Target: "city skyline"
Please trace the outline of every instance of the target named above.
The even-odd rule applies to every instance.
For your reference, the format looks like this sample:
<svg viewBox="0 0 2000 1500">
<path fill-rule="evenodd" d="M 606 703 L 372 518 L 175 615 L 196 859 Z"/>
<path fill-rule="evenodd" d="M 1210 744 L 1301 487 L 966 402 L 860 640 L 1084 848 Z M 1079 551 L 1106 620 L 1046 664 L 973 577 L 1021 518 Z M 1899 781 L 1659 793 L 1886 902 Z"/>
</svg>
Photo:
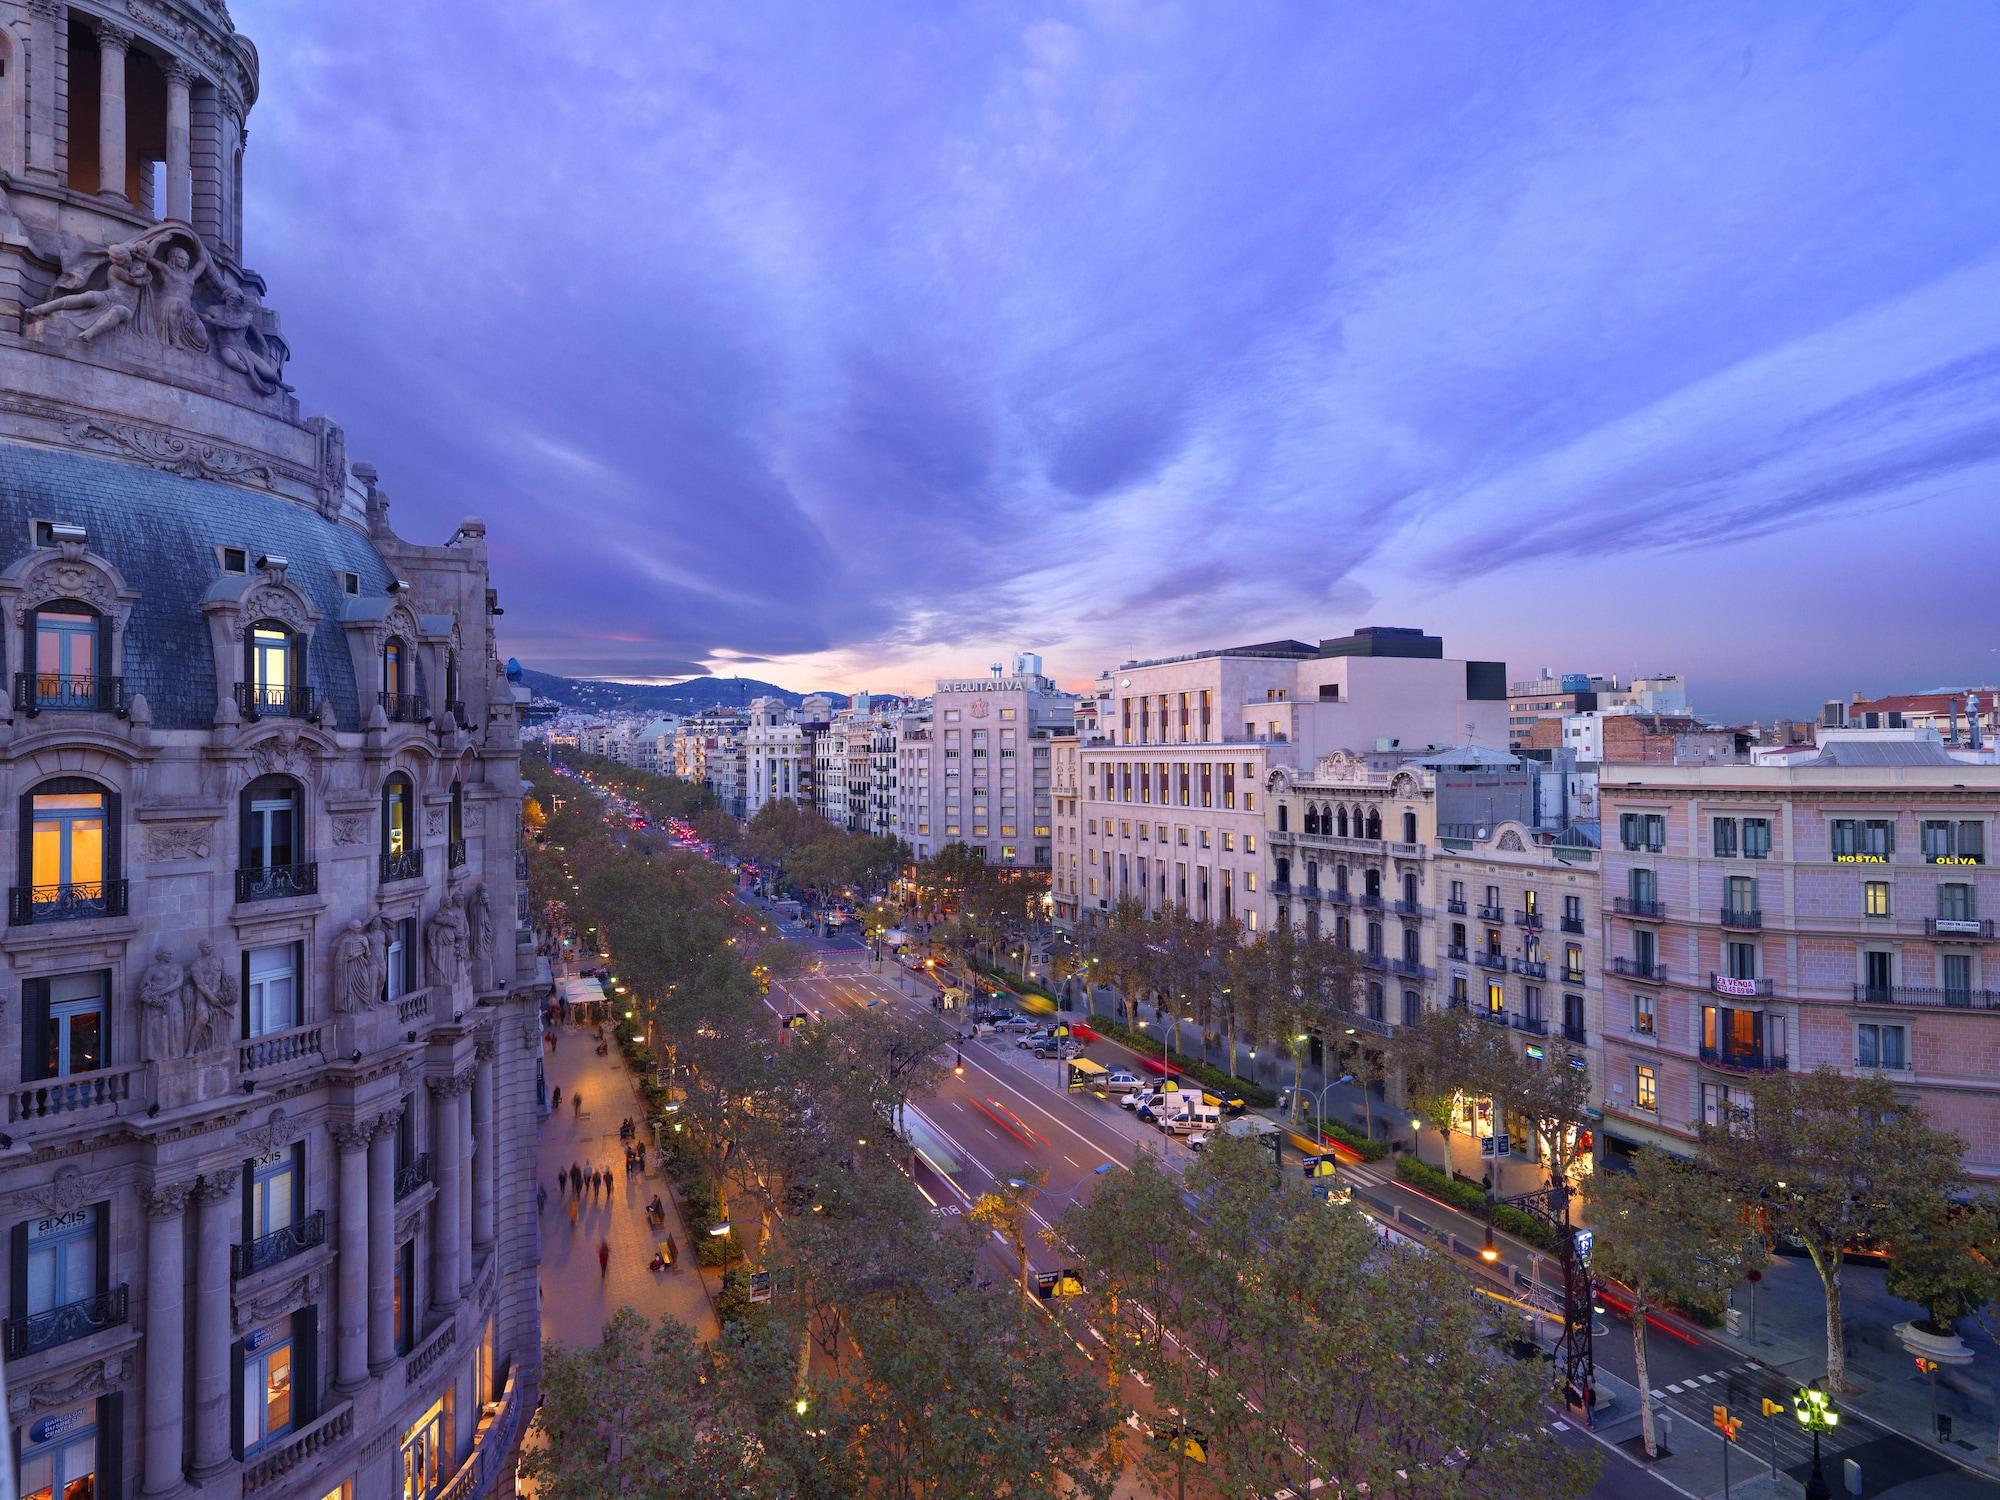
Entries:
<svg viewBox="0 0 2000 1500">
<path fill-rule="evenodd" d="M 912 8 L 813 17 L 762 7 L 565 16 L 519 3 L 470 32 L 376 3 L 339 17 L 244 4 L 264 59 L 249 261 L 280 286 L 306 408 L 336 412 L 412 526 L 438 530 L 470 511 L 494 521 L 506 649 L 542 670 L 625 679 L 739 672 L 796 687 L 911 691 L 1030 649 L 1069 687 L 1124 659 L 1379 623 L 1418 625 L 1523 677 L 1539 669 L 1686 673 L 1697 708 L 1728 720 L 1808 712 L 1823 698 L 1992 680 L 1997 646 L 1965 632 L 1949 560 L 2000 538 L 1980 485 L 1992 475 L 2000 197 L 1979 153 L 2000 113 L 1977 70 L 2000 19 L 1968 5 L 1898 13 L 1658 8 L 1553 20 L 1524 9 L 1193 13 L 1101 5 L 987 12 L 943 27 Z M 410 317 L 353 319 L 352 307 L 402 308 Z M 413 130 L 402 99 L 433 101 Z"/>
</svg>

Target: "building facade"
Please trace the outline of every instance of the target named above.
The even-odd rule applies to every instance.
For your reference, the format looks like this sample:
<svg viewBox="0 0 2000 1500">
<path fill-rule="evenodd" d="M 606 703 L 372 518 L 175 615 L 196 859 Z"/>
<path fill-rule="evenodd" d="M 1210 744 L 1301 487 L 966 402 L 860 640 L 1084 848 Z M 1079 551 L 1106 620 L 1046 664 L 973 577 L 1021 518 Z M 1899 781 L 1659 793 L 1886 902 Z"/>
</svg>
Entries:
<svg viewBox="0 0 2000 1500">
<path fill-rule="evenodd" d="M 1744 1104 L 1746 1083 L 1761 1073 L 1819 1067 L 1884 1076 L 1967 1143 L 1967 1170 L 1986 1180 L 2000 1177 L 2000 1071 L 1992 1063 L 2000 1009 L 2000 962 L 1993 947 L 2000 886 L 1989 860 L 2000 793 L 2000 768 L 1962 763 L 1914 739 L 1902 747 L 1872 747 L 1849 758 L 1832 750 L 1792 765 L 1621 767 L 1604 778 L 1604 1072 L 1607 1152 L 1622 1155 L 1653 1143 L 1686 1153 L 1701 1126 Z"/>
<path fill-rule="evenodd" d="M 388 495 L 326 417 L 303 417 L 283 372 L 289 351 L 243 254 L 242 125 L 258 94 L 257 53 L 213 0 L 88 7 L 7 1 L 0 30 L 0 263 L 0 629 L 12 674 L 0 713 L 0 815 L 13 824 L 0 1057 L 9 1117 L 0 1138 L 0 1216 L 7 1228 L 6 1390 L 23 1494 L 341 1498 L 511 1492 L 512 1451 L 534 1398 L 540 1349 L 533 1161 L 541 1055 L 537 1009 L 547 984 L 517 902 L 520 793 L 516 700 L 496 654 L 485 526 L 469 518 L 440 546 L 404 542 L 391 526 Z"/>
<path fill-rule="evenodd" d="M 899 741 L 899 835 L 921 859 L 948 844 L 961 843 L 980 851 L 990 865 L 1014 868 L 1049 868 L 1052 846 L 1049 756 L 1050 736 L 1071 728 L 1074 699 L 1041 673 L 1041 658 L 1023 654 L 1009 674 L 997 666 L 990 677 L 938 681 L 927 727 L 920 729 L 906 722 Z"/>
<path fill-rule="evenodd" d="M 813 743 L 781 699 L 761 697 L 751 702 L 741 740 L 742 772 L 740 816 L 750 819 L 768 803 L 778 801 L 811 802 Z"/>
</svg>

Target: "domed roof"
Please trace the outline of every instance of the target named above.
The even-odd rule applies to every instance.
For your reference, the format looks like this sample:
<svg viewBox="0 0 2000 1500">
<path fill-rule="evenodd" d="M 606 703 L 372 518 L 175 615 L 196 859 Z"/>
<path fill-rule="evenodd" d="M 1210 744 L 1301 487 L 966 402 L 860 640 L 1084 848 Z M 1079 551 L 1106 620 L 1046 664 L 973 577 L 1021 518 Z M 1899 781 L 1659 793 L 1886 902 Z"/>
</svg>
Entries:
<svg viewBox="0 0 2000 1500">
<path fill-rule="evenodd" d="M 306 593 L 321 616 L 310 643 L 309 674 L 314 691 L 330 701 L 341 729 L 360 729 L 361 713 L 351 655 L 339 622 L 347 597 L 337 573 L 355 573 L 362 597 L 386 597 L 393 575 L 364 534 L 295 502 L 210 480 L 184 478 L 118 460 L 0 441 L 0 568 L 33 548 L 33 520 L 72 522 L 87 528 L 89 550 L 109 560 L 140 595 L 128 623 L 123 662 L 126 693 L 145 695 L 157 729 L 211 728 L 218 693 L 209 626 L 199 607 L 222 572 L 218 548 L 243 548 L 251 564 L 262 553 L 287 559 L 287 579 Z"/>
</svg>

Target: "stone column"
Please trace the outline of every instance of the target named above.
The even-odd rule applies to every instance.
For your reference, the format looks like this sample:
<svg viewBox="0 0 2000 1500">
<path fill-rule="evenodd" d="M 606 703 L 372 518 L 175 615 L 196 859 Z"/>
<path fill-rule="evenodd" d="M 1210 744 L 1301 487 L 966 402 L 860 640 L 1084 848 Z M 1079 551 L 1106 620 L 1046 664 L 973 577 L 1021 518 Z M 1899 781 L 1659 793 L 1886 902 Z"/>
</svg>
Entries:
<svg viewBox="0 0 2000 1500">
<path fill-rule="evenodd" d="M 346 1396 L 361 1388 L 368 1380 L 368 1287 L 369 1191 L 367 1149 L 374 1129 L 372 1122 L 337 1122 L 331 1128 L 338 1155 L 337 1292 L 337 1345 L 334 1390 Z"/>
<path fill-rule="evenodd" d="M 435 1187 L 431 1225 L 432 1305 L 442 1312 L 454 1311 L 462 1297 L 460 1291 L 461 1197 L 463 1142 L 460 1135 L 460 1102 L 469 1078 L 428 1079 L 432 1097 L 431 1157 Z"/>
<path fill-rule="evenodd" d="M 192 219 L 192 191 L 189 90 L 198 77 L 188 66 L 175 59 L 166 67 L 167 98 L 165 217 L 185 221 Z"/>
<path fill-rule="evenodd" d="M 477 1063 L 473 1096 L 474 1159 L 473 1167 L 472 1237 L 475 1248 L 482 1252 L 490 1248 L 495 1237 L 496 1131 L 494 1115 L 496 1043 L 491 1038 L 479 1041 L 476 1047 Z"/>
<path fill-rule="evenodd" d="M 370 1374 L 381 1374 L 396 1359 L 393 1299 L 395 1184 L 396 1117 L 392 1114 L 376 1121 L 369 1148 L 368 1170 L 368 1285 L 373 1290 L 368 1321 L 368 1358 Z"/>
<path fill-rule="evenodd" d="M 146 1271 L 144 1446 L 144 1494 L 161 1497 L 179 1490 L 183 1484 L 185 1415 L 184 1308 L 185 1268 L 184 1262 L 185 1208 L 193 1183 L 187 1182 L 144 1189 L 143 1196 L 149 1219 Z"/>
<path fill-rule="evenodd" d="M 476 1081 L 476 1070 L 471 1070 L 461 1080 L 465 1090 L 458 1098 L 461 1149 L 470 1159 L 468 1168 L 461 1173 L 458 1213 L 460 1244 L 459 1264 L 462 1293 L 470 1290 L 475 1276 L 475 1257 L 468 1242 L 473 1219 L 474 1185 L 480 1170 L 480 1163 L 472 1154 L 477 1150 L 472 1121 L 472 1094 Z"/>
<path fill-rule="evenodd" d="M 229 1353 L 232 1341 L 230 1248 L 241 1217 L 241 1176 L 225 1170 L 200 1178 L 193 1191 L 199 1205 L 197 1232 L 194 1403 L 194 1461 L 191 1472 L 196 1481 L 204 1481 L 224 1471 L 233 1460 L 230 1445 L 231 1422 Z"/>
<path fill-rule="evenodd" d="M 126 60 L 133 33 L 101 19 L 95 23 L 101 62 L 99 142 L 100 195 L 127 202 Z"/>
<path fill-rule="evenodd" d="M 25 161 L 29 176 L 51 182 L 57 179 L 56 148 L 57 125 L 55 107 L 57 92 L 58 28 L 67 28 L 67 0 L 31 0 L 28 67 L 29 99 Z"/>
</svg>

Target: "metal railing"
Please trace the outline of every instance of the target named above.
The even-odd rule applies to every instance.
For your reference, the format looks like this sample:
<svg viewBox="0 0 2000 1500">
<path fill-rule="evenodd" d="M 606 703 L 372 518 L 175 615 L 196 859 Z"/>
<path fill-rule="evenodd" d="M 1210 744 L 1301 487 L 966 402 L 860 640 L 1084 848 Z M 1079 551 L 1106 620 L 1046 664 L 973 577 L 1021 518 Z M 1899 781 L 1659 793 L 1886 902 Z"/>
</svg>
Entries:
<svg viewBox="0 0 2000 1500">
<path fill-rule="evenodd" d="M 1853 987 L 1853 997 L 1856 1003 L 1917 1007 L 1986 1010 L 2000 1009 L 2000 991 L 1988 989 L 1949 989 L 1903 986 L 1877 986 L 1856 983 Z"/>
<path fill-rule="evenodd" d="M 1535 979 L 1546 979 L 1548 970 L 1547 961 L 1516 957 L 1513 962 L 1513 970 L 1516 974 Z"/>
<path fill-rule="evenodd" d="M 1468 949 L 1465 945 L 1447 945 L 1446 952 L 1448 959 L 1461 962 L 1467 961 L 1469 956 Z"/>
<path fill-rule="evenodd" d="M 395 881 L 421 878 L 424 873 L 424 850 L 420 847 L 411 847 L 399 852 L 382 854 L 380 864 L 382 881 L 386 883 Z"/>
<path fill-rule="evenodd" d="M 1584 918 L 1564 916 L 1561 920 L 1561 930 L 1566 933 L 1581 935 L 1586 931 Z"/>
<path fill-rule="evenodd" d="M 4 1357 L 10 1360 L 50 1349 L 127 1322 L 129 1298 L 127 1285 L 123 1284 L 43 1312 L 7 1318 L 4 1323 Z"/>
<path fill-rule="evenodd" d="M 397 1168 L 395 1180 L 395 1200 L 403 1201 L 431 1181 L 431 1159 L 429 1153 L 424 1153 Z"/>
<path fill-rule="evenodd" d="M 1563 1026 L 1562 1031 L 1563 1038 L 1571 1043 L 1581 1045 L 1587 1042 L 1587 1034 L 1584 1027 L 1566 1022 Z"/>
<path fill-rule="evenodd" d="M 240 868 L 235 872 L 236 900 L 239 904 L 271 899 L 279 899 L 315 895 L 318 889 L 318 868 L 316 860 L 292 864 L 253 868 Z"/>
<path fill-rule="evenodd" d="M 23 1081 L 7 1090 L 8 1124 L 24 1124 L 99 1111 L 117 1112 L 118 1107 L 130 1101 L 132 1079 L 151 1066 L 147 1062 L 113 1068 L 101 1068 L 45 1079 Z"/>
<path fill-rule="evenodd" d="M 448 699 L 445 704 L 445 712 L 461 729 L 470 729 L 466 716 L 466 706 L 463 700 L 455 699 Z"/>
<path fill-rule="evenodd" d="M 123 678 L 89 674 L 39 673 L 16 673 L 14 679 L 14 706 L 31 718 L 43 711 L 81 712 L 108 712 L 124 718 L 127 711 Z"/>
<path fill-rule="evenodd" d="M 447 846 L 448 866 L 453 869 L 463 868 L 467 863 L 468 855 L 466 842 L 462 839 L 449 841 Z"/>
<path fill-rule="evenodd" d="M 1706 1065 L 1724 1070 L 1742 1073 L 1768 1073 L 1788 1070 L 1788 1059 L 1784 1056 L 1766 1054 L 1761 1048 L 1742 1051 L 1720 1049 L 1704 1045 L 1699 1049 L 1701 1061 Z"/>
<path fill-rule="evenodd" d="M 1409 901 L 1399 899 L 1393 902 L 1390 908 L 1396 915 L 1421 918 L 1427 914 L 1426 910 L 1419 902 Z"/>
<path fill-rule="evenodd" d="M 1664 903 L 1655 899 L 1620 896 L 1614 898 L 1614 911 L 1620 915 L 1649 919 L 1661 919 L 1664 915 Z"/>
<path fill-rule="evenodd" d="M 1645 839 L 1621 838 L 1621 847 L 1628 852 L 1647 852 L 1658 853 L 1664 851 L 1664 840 L 1656 841 Z"/>
<path fill-rule="evenodd" d="M 1540 931 L 1544 926 L 1544 918 L 1540 912 L 1516 911 L 1513 916 L 1514 924 L 1521 927 Z"/>
<path fill-rule="evenodd" d="M 9 925 L 18 926 L 36 923 L 97 918 L 126 915 L 128 894 L 127 881 L 121 879 L 37 886 L 10 887 Z"/>
<path fill-rule="evenodd" d="M 1476 1013 L 1481 1019 L 1504 1028 L 1509 1025 L 1508 1013 L 1503 1010 L 1496 1010 L 1482 1006 Z"/>
<path fill-rule="evenodd" d="M 389 722 L 427 723 L 431 716 L 428 706 L 420 695 L 408 694 L 399 694 L 383 691 L 378 694 L 378 702 Z"/>
<path fill-rule="evenodd" d="M 1743 977 L 1724 975 L 1714 971 L 1709 972 L 1709 987 L 1714 994 L 1738 998 L 1770 997 L 1775 990 L 1771 976 Z"/>
<path fill-rule="evenodd" d="M 1446 906 L 1449 913 L 1456 915 L 1465 915 L 1468 909 L 1467 904 L 1463 899 L 1452 898 L 1447 900 Z"/>
<path fill-rule="evenodd" d="M 1546 1036 L 1548 1031 L 1546 1019 L 1539 1017 L 1531 1017 L 1517 1012 L 1512 1018 L 1513 1028 L 1538 1036 Z"/>
<path fill-rule="evenodd" d="M 1481 950 L 1473 953 L 1473 963 L 1480 968 L 1504 973 L 1509 969 L 1508 957 L 1503 953 Z"/>
<path fill-rule="evenodd" d="M 1743 928 L 1762 928 L 1761 910 L 1753 908 L 1741 908 L 1724 905 L 1719 912 L 1719 922 L 1725 926 Z"/>
<path fill-rule="evenodd" d="M 1491 923 L 1500 924 L 1505 922 L 1506 913 L 1503 907 L 1491 905 L 1481 905 L 1478 909 L 1478 915 L 1481 920 Z"/>
<path fill-rule="evenodd" d="M 268 1268 L 324 1243 L 326 1222 L 325 1209 L 314 1211 L 295 1223 L 280 1228 L 246 1243 L 231 1246 L 232 1277 L 239 1280 Z"/>
<path fill-rule="evenodd" d="M 266 716 L 301 718 L 310 718 L 317 708 L 313 689 L 308 685 L 275 685 L 239 682 L 234 685 L 234 698 L 238 709 L 245 719 L 254 721 Z"/>
<path fill-rule="evenodd" d="M 1666 982 L 1666 970 L 1663 965 L 1621 956 L 1613 956 L 1610 960 L 1611 971 L 1623 976 L 1656 982 Z"/>
</svg>

